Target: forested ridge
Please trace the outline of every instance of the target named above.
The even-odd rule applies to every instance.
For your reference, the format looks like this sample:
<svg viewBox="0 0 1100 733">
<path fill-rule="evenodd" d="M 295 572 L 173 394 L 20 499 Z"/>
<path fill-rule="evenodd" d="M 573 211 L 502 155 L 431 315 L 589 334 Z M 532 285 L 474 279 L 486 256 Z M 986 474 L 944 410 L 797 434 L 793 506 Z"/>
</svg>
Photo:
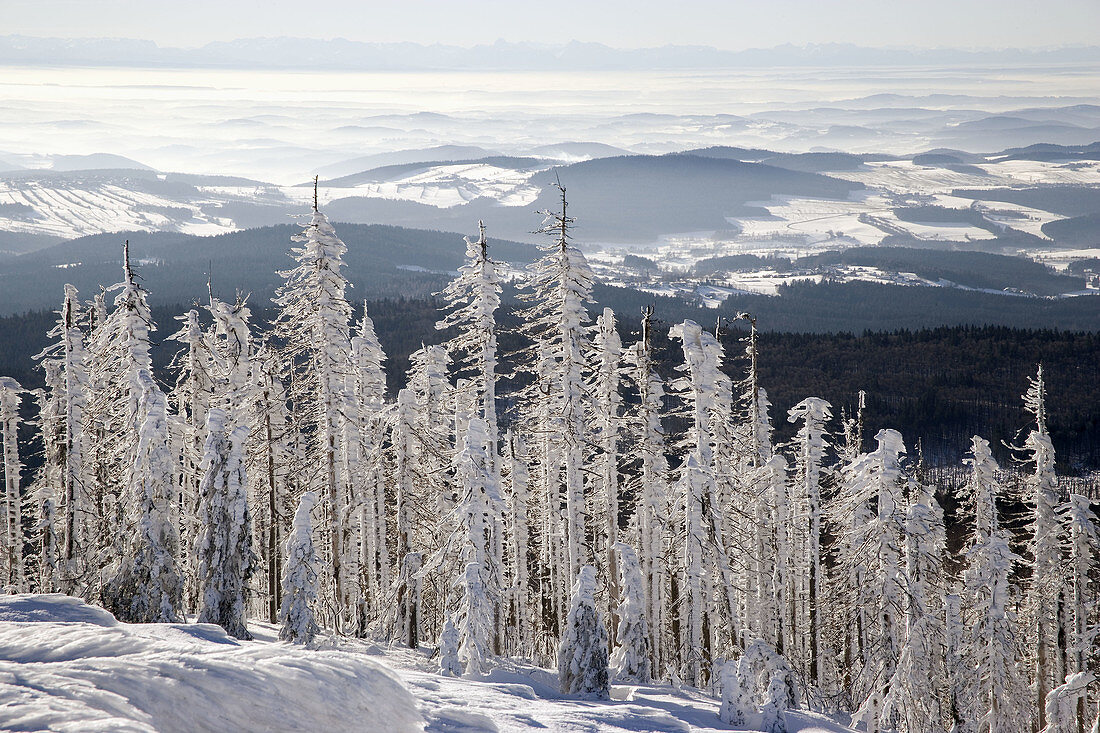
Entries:
<svg viewBox="0 0 1100 733">
<path fill-rule="evenodd" d="M 1039 363 L 1045 366 L 1050 403 L 1050 432 L 1059 452 L 1059 469 L 1070 475 L 1100 469 L 1100 382 L 1095 376 L 1100 357 L 1100 335 L 1090 332 L 1019 329 L 997 326 L 960 326 L 925 329 L 854 333 L 793 333 L 760 329 L 759 375 L 779 413 L 809 394 L 821 395 L 840 409 L 854 410 L 860 390 L 866 391 L 865 421 L 870 428 L 892 426 L 919 443 L 930 466 L 958 464 L 973 434 L 988 435 L 995 455 L 1003 462 L 1011 457 L 1007 447 L 1028 421 L 1018 396 Z M 424 344 L 440 343 L 446 335 L 434 328 L 442 304 L 437 298 L 371 300 L 366 303 L 387 356 L 387 395 L 394 396 L 405 384 L 410 355 Z M 43 373 L 30 358 L 49 343 L 46 334 L 57 314 L 43 311 L 0 318 L 0 338 L 9 345 L 0 355 L 0 371 L 29 388 L 42 386 Z M 503 303 L 499 316 L 503 362 L 524 343 L 510 331 L 518 322 L 515 301 Z M 180 347 L 159 334 L 153 340 L 152 355 L 158 379 L 167 386 L 173 380 L 167 366 Z M 693 317 L 713 325 L 719 314 L 702 309 L 666 314 L 662 304 L 654 310 L 653 334 L 667 335 L 670 316 Z M 660 338 L 653 343 L 658 370 L 672 377 L 679 358 L 673 343 Z M 617 324 L 624 342 L 638 337 L 641 314 L 631 320 L 629 311 L 616 309 L 627 314 Z M 733 354 L 736 340 L 744 335 L 743 324 L 732 320 L 722 330 L 722 343 Z M 153 322 L 165 325 L 186 306 L 153 306 Z M 260 304 L 252 308 L 256 324 L 269 323 L 275 311 Z M 727 360 L 725 370 L 735 377 L 745 365 L 736 356 Z M 781 422 L 776 425 L 778 439 L 789 438 L 790 428 Z M 30 468 L 37 464 L 33 454 L 25 459 Z"/>
</svg>

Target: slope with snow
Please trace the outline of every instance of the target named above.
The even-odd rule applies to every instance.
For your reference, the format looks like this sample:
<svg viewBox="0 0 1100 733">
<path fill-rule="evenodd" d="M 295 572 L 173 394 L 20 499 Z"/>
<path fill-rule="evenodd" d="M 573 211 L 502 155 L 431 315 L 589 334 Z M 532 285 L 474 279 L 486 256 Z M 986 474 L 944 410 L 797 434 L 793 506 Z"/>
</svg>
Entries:
<svg viewBox="0 0 1100 733">
<path fill-rule="evenodd" d="M 121 624 L 105 611 L 66 595 L 0 596 L 0 717 L 6 730 L 90 730 L 175 732 L 246 730 L 362 730 L 363 721 L 372 721 L 373 729 L 398 732 L 421 730 L 421 719 L 411 695 L 389 670 L 362 655 L 308 650 L 277 643 L 241 643 L 227 636 L 220 627 L 206 624 Z"/>
<path fill-rule="evenodd" d="M 689 733 L 737 730 L 719 722 L 717 700 L 699 691 L 665 685 L 613 686 L 611 701 L 598 702 L 568 698 L 558 692 L 556 674 L 516 660 L 505 660 L 477 679 L 440 677 L 432 649 L 412 650 L 352 639 L 327 639 L 309 649 L 277 641 L 277 628 L 267 624 L 249 624 L 256 640 L 241 643 L 211 624 L 122 624 L 102 609 L 61 594 L 0 596 L 0 720 L 5 731 L 86 730 L 187 732 L 241 730 L 364 731 L 430 731 L 456 733 L 527 731 L 663 731 Z M 790 712 L 787 719 L 790 733 L 843 733 L 850 730 L 827 717 L 809 712 Z"/>
</svg>

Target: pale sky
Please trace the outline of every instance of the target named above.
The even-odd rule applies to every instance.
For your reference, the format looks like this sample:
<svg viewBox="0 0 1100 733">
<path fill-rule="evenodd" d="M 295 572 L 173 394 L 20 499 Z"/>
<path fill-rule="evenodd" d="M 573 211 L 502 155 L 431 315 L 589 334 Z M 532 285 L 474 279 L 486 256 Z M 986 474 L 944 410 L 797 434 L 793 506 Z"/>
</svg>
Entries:
<svg viewBox="0 0 1100 733">
<path fill-rule="evenodd" d="M 462 0 L 77 0 L 0 0 L 0 34 L 71 38 L 98 37 L 150 39 L 164 46 L 198 46 L 208 42 L 253 37 L 345 38 L 360 41 L 438 43 L 468 46 L 500 40 L 559 44 L 573 40 L 601 42 L 621 49 L 672 44 L 706 45 L 726 49 L 763 48 L 782 44 L 847 43 L 873 47 L 894 46 L 973 48 L 1023 48 L 1100 43 L 1100 0 L 759 0 Z"/>
</svg>

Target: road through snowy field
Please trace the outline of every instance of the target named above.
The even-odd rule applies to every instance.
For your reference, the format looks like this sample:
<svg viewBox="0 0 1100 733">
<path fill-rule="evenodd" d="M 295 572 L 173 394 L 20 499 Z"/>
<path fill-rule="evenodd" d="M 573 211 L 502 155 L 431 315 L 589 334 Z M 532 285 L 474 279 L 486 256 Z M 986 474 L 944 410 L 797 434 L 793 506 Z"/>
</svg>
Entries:
<svg viewBox="0 0 1100 733">
<path fill-rule="evenodd" d="M 322 640 L 317 649 L 305 649 L 276 641 L 277 628 L 266 624 L 250 624 L 257 640 L 237 643 L 216 626 L 204 624 L 121 624 L 104 610 L 63 595 L 0 596 L 0 729 L 14 731 L 348 731 L 468 733 L 539 730 L 581 732 L 613 731 L 689 733 L 736 730 L 719 722 L 717 700 L 695 691 L 664 686 L 612 686 L 612 701 L 585 701 L 561 696 L 554 672 L 506 659 L 479 679 L 440 677 L 430 653 L 348 639 Z M 839 733 L 851 730 L 809 712 L 788 714 L 790 733 Z"/>
</svg>

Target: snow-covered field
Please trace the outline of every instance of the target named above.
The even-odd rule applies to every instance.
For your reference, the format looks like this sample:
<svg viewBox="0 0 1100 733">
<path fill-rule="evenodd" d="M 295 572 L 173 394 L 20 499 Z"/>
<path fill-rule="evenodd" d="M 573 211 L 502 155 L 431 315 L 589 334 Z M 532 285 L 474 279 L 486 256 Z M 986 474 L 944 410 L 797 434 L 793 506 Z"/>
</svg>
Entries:
<svg viewBox="0 0 1100 733">
<path fill-rule="evenodd" d="M 433 166 L 383 181 L 363 184 L 348 191 L 348 195 L 411 201 L 441 208 L 459 206 L 477 198 L 490 198 L 505 206 L 519 206 L 532 204 L 542 189 L 531 182 L 532 172 L 528 170 L 519 170 L 482 163 L 465 163 Z"/>
<path fill-rule="evenodd" d="M 276 628 L 265 624 L 250 624 L 255 640 L 243 643 L 227 636 L 220 627 L 204 624 L 122 624 L 102 609 L 56 594 L 0 596 L 0 729 L 12 731 L 156 731 L 190 733 L 205 731 L 335 731 L 464 733 L 522 731 L 660 731 L 689 733 L 734 730 L 718 720 L 718 700 L 697 691 L 664 685 L 612 687 L 612 701 L 578 700 L 560 695 L 555 673 L 513 660 L 502 660 L 490 673 L 476 680 L 438 676 L 430 650 L 416 651 L 358 640 L 328 639 L 309 649 L 276 641 Z M 788 713 L 788 730 L 806 733 L 838 733 L 851 730 L 824 716 L 806 712 Z"/>
<path fill-rule="evenodd" d="M 109 183 L 83 182 L 78 184 L 62 181 L 52 184 L 41 181 L 0 180 L 0 204 L 15 205 L 21 213 L 5 215 L 0 208 L 0 230 L 72 238 L 110 231 L 175 231 L 198 235 L 211 235 L 234 231 L 237 227 L 233 220 L 204 213 L 202 205 L 210 201 L 185 201 L 171 199 Z"/>
</svg>

